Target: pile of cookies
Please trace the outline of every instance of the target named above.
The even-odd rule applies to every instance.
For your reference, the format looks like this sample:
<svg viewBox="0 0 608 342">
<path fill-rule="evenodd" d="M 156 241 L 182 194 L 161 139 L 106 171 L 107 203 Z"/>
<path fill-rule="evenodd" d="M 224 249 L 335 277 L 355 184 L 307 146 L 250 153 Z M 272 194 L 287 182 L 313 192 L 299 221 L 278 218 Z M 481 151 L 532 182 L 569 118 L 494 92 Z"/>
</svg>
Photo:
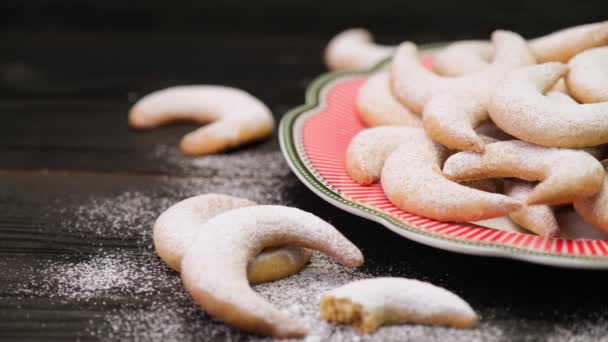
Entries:
<svg viewBox="0 0 608 342">
<path fill-rule="evenodd" d="M 572 203 L 586 221 L 608 232 L 608 180 L 600 159 L 605 157 L 603 144 L 608 144 L 608 45 L 608 21 L 571 28 L 529 41 L 512 32 L 495 31 L 491 42 L 471 41 L 453 43 L 434 55 L 434 71 L 422 66 L 416 46 L 408 41 L 397 47 L 375 45 L 365 30 L 349 30 L 332 39 L 326 51 L 326 63 L 334 70 L 365 69 L 394 54 L 391 65 L 371 76 L 360 90 L 357 101 L 362 120 L 371 127 L 355 136 L 346 152 L 346 170 L 356 182 L 367 185 L 380 181 L 389 201 L 406 211 L 439 220 L 472 221 L 508 215 L 523 227 L 542 236 L 554 236 L 559 230 L 552 206 Z M 259 205 L 246 199 L 209 193 L 181 201 L 162 213 L 154 225 L 154 246 L 159 256 L 173 269 L 180 272 L 185 288 L 208 315 L 247 331 L 281 338 L 304 337 L 308 329 L 275 307 L 253 291 L 249 285 L 290 276 L 306 266 L 314 248 L 348 267 L 359 267 L 364 261 L 362 252 L 330 224 L 303 210 L 283 206 Z M 243 90 L 211 85 L 168 88 L 143 97 L 130 111 L 130 126 L 145 129 L 180 120 L 192 120 L 207 125 L 184 137 L 181 147 L 186 154 L 197 155 L 215 153 L 270 136 L 275 123 L 268 107 Z M 428 283 L 402 278 L 377 278 L 354 282 L 326 293 L 320 303 L 321 316 L 328 321 L 350 324 L 364 332 L 374 331 L 382 324 L 409 322 L 471 328 L 480 320 L 471 307 L 457 295 Z"/>
<path fill-rule="evenodd" d="M 348 30 L 335 37 L 328 45 L 325 56 L 327 65 L 335 70 L 353 70 L 367 68 L 392 54 L 390 64 L 369 77 L 358 93 L 357 105 L 362 121 L 371 126 L 354 137 L 346 153 L 346 169 L 353 180 L 365 186 L 379 181 L 389 200 L 399 208 L 415 214 L 443 221 L 474 221 L 507 215 L 525 229 L 543 236 L 553 236 L 560 231 L 553 211 L 555 206 L 572 204 L 583 219 L 598 229 L 608 232 L 608 180 L 600 160 L 607 157 L 605 147 L 608 142 L 608 21 L 569 28 L 527 41 L 514 32 L 498 30 L 492 34 L 491 41 L 468 41 L 456 42 L 433 52 L 433 70 L 423 65 L 415 43 L 406 42 L 396 47 L 374 45 L 369 33 L 360 29 Z"/>
<path fill-rule="evenodd" d="M 250 283 L 268 282 L 290 276 L 304 268 L 311 258 L 311 249 L 325 253 L 346 267 L 360 267 L 364 260 L 362 252 L 330 224 L 312 214 L 295 208 L 273 205 L 258 205 L 250 200 L 219 194 L 205 194 L 186 199 L 173 205 L 160 215 L 153 227 L 154 245 L 157 254 L 173 269 L 181 273 L 184 286 L 194 300 L 210 315 L 228 324 L 247 331 L 280 338 L 295 338 L 307 336 L 307 327 L 273 306 L 251 288 Z M 478 316 L 468 303 L 449 291 L 425 282 L 403 278 L 376 278 L 354 282 L 335 289 L 324 295 L 320 304 L 321 316 L 328 321 L 349 324 L 364 332 L 373 332 L 383 324 L 414 323 L 444 325 L 459 328 L 472 328 L 478 323 Z"/>
</svg>

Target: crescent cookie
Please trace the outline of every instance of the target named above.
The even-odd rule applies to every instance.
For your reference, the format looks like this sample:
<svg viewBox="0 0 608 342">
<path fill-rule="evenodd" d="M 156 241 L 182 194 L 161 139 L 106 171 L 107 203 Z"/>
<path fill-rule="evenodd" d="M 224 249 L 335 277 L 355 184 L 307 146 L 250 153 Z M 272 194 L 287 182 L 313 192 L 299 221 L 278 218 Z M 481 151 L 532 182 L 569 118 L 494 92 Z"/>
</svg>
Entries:
<svg viewBox="0 0 608 342">
<path fill-rule="evenodd" d="M 510 213 L 509 217 L 515 222 L 523 228 L 533 232 L 544 237 L 552 237 L 556 235 L 559 230 L 559 226 L 553 210 L 549 205 L 524 205 L 521 209 Z M 525 202 L 535 186 L 531 183 L 522 181 L 512 180 L 505 183 L 505 194 L 514 198 Z"/>
<path fill-rule="evenodd" d="M 195 86 L 183 86 L 173 87 L 151 93 L 140 99 L 130 110 L 129 119 L 131 127 L 138 129 L 148 129 L 179 121 L 192 121 L 206 125 L 184 136 L 180 145 L 183 152 L 190 155 L 202 155 L 216 153 L 248 143 L 263 139 L 271 135 L 274 125 L 274 120 L 271 112 L 266 105 L 251 95 L 239 89 L 221 86 L 209 85 L 199 85 Z"/>
<path fill-rule="evenodd" d="M 576 55 L 586 50 L 608 44 L 608 21 L 596 23 L 587 24 L 565 29 L 537 38 L 528 41 L 531 50 L 536 59 L 540 63 L 555 61 L 567 62 Z M 460 76 L 481 70 L 488 66 L 494 54 L 492 45 L 486 41 L 459 41 L 450 44 L 435 55 L 434 67 L 435 71 L 444 76 Z"/>
<path fill-rule="evenodd" d="M 374 44 L 372 34 L 363 28 L 347 29 L 335 36 L 328 44 L 325 50 L 325 63 L 328 68 L 333 71 L 354 71 L 367 69 L 372 67 L 381 61 L 391 56 L 394 51 L 394 47 Z"/>
<path fill-rule="evenodd" d="M 355 281 L 327 292 L 322 298 L 320 306 L 321 316 L 327 321 L 351 325 L 358 330 L 365 333 L 372 333 L 384 324 L 414 323 L 449 326 L 459 328 L 472 328 L 478 324 L 479 318 L 470 305 L 458 296 L 447 290 L 429 283 L 411 279 L 383 277 Z"/>
<path fill-rule="evenodd" d="M 345 168 L 350 177 L 359 184 L 364 185 L 369 185 L 375 183 L 380 180 L 380 175 L 385 161 L 388 157 L 401 143 L 412 135 L 420 134 L 420 129 L 410 127 L 384 126 L 361 130 L 351 141 L 347 149 L 345 160 Z M 496 182 L 483 180 L 481 181 L 465 182 L 467 186 L 486 191 L 497 192 L 499 186 Z M 482 139 L 487 143 L 496 141 L 495 139 L 481 135 Z"/>
<path fill-rule="evenodd" d="M 357 267 L 363 263 L 363 256 L 359 249 L 349 241 L 335 228 L 318 217 L 295 208 L 272 205 L 241 207 L 210 218 L 202 227 L 192 246 L 187 252 L 182 261 L 182 279 L 186 289 L 197 303 L 210 315 L 228 324 L 244 330 L 278 338 L 292 338 L 306 336 L 306 330 L 302 324 L 287 317 L 285 313 L 277 309 L 252 290 L 247 280 L 247 265 L 252 258 L 265 248 L 286 245 L 295 245 L 318 250 L 334 258 L 340 263 L 349 267 Z"/>
<path fill-rule="evenodd" d="M 538 62 L 542 63 L 555 61 L 560 62 L 566 62 L 579 53 L 592 48 L 608 44 L 608 21 L 586 24 L 563 29 L 541 37 L 530 40 L 530 48 L 533 52 Z"/>
<path fill-rule="evenodd" d="M 483 151 L 485 143 L 473 129 L 488 119 L 486 107 L 492 91 L 510 70 L 536 63 L 525 41 L 517 34 L 505 31 L 495 31 L 492 36 L 497 52 L 491 65 L 481 71 L 458 77 L 442 77 L 426 69 L 420 62 L 415 45 L 408 42 L 401 44 L 393 59 L 391 72 L 393 92 L 402 103 L 415 112 L 423 112 L 423 126 L 432 139 L 452 149 L 463 150 Z"/>
<path fill-rule="evenodd" d="M 570 203 L 577 199 L 594 195 L 600 191 L 605 175 L 604 169 L 599 161 L 587 152 L 561 148 L 549 148 L 531 144 L 521 141 L 504 141 L 488 144 L 484 153 L 460 152 L 449 157 L 444 164 L 443 173 L 452 180 L 459 181 L 489 178 L 498 178 L 515 177 L 530 181 L 541 181 L 527 197 L 527 205 L 540 204 L 548 205 Z"/>
<path fill-rule="evenodd" d="M 219 214 L 233 209 L 257 205 L 252 201 L 236 197 L 218 194 L 204 194 L 186 199 L 175 204 L 163 212 L 156 221 L 153 227 L 153 241 L 156 252 L 168 266 L 179 272 L 182 259 L 206 221 Z M 294 247 L 283 247 L 264 250 L 252 260 L 248 267 L 248 278 L 250 283 L 258 283 L 270 281 L 286 277 L 299 271 L 307 264 L 311 256 L 311 251 L 304 248 Z"/>
<path fill-rule="evenodd" d="M 597 228 L 605 232 L 608 232 L 608 177 L 605 177 L 600 192 L 592 196 L 578 199 L 573 202 L 575 210 L 582 216 L 585 221 Z M 608 163 L 605 163 L 605 167 L 608 167 Z"/>
<path fill-rule="evenodd" d="M 566 78 L 569 93 L 578 101 L 584 103 L 608 102 L 608 46 L 588 50 L 574 57 L 569 63 L 569 71 Z"/>
<path fill-rule="evenodd" d="M 420 134 L 420 129 L 416 129 L 408 127 L 390 126 L 378 127 L 363 130 L 354 137 L 347 148 L 345 161 L 346 163 L 346 170 L 350 177 L 356 182 L 363 185 L 369 185 L 375 183 L 380 179 L 380 175 L 385 161 L 394 150 L 411 135 Z"/>
<path fill-rule="evenodd" d="M 543 94 L 568 72 L 568 68 L 564 64 L 553 62 L 523 68 L 513 72 L 497 87 L 492 96 L 488 108 L 490 116 L 496 125 L 506 132 L 522 140 L 545 146 L 578 148 L 608 143 L 608 102 L 592 104 L 579 104 L 573 101 L 569 101 L 564 94 L 554 93 L 554 97 L 548 97 Z M 562 100 L 555 100 L 557 95 Z"/>
<path fill-rule="evenodd" d="M 390 77 L 387 71 L 381 71 L 370 76 L 359 90 L 357 97 L 357 107 L 360 117 L 365 124 L 370 127 L 389 125 L 402 125 L 416 127 L 421 127 L 422 123 L 420 116 L 412 112 L 395 99 L 390 88 Z"/>
<path fill-rule="evenodd" d="M 490 64 L 494 54 L 494 50 L 490 42 L 483 40 L 466 40 L 452 43 L 448 45 L 437 53 L 433 62 L 433 67 L 434 71 L 443 76 L 460 76 L 485 69 Z"/>
<path fill-rule="evenodd" d="M 442 221 L 474 221 L 502 216 L 521 208 L 522 202 L 507 196 L 477 190 L 448 180 L 441 172 L 441 166 L 448 153 L 447 149 L 431 140 L 422 129 L 417 129 L 416 134 L 412 134 L 391 153 L 386 160 L 381 172 L 381 184 L 388 199 L 396 206 L 410 213 Z"/>
</svg>

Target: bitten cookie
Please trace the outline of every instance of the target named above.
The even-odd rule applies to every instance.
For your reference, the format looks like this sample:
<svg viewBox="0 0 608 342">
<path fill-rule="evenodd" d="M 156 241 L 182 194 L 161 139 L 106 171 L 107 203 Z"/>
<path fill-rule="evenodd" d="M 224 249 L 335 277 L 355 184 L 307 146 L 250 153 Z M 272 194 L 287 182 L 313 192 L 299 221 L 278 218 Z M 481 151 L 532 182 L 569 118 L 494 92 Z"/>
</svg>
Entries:
<svg viewBox="0 0 608 342">
<path fill-rule="evenodd" d="M 479 318 L 470 305 L 453 293 L 449 291 L 426 282 L 403 278 L 390 278 L 386 277 L 355 281 L 330 291 L 323 296 L 320 306 L 321 310 L 321 316 L 327 321 L 351 325 L 358 330 L 365 333 L 373 332 L 383 325 L 388 324 L 413 323 L 450 326 L 458 328 L 472 328 L 478 324 Z"/>
</svg>

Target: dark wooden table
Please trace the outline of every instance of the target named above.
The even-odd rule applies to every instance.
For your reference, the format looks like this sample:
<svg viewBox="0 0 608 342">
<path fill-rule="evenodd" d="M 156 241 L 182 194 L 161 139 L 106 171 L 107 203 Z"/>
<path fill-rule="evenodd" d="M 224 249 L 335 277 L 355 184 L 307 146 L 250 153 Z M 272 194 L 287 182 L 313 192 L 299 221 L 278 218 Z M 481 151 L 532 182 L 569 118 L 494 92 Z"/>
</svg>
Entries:
<svg viewBox="0 0 608 342">
<path fill-rule="evenodd" d="M 146 132 L 132 132 L 127 125 L 127 110 L 136 99 L 152 90 L 179 84 L 222 84 L 245 89 L 269 104 L 278 121 L 286 110 L 302 102 L 307 83 L 324 71 L 320 53 L 333 32 L 302 33 L 178 32 L 56 29 L 32 30 L 24 28 L 0 31 L 0 283 L 0 340 L 113 340 L 249 340 L 251 336 L 223 327 L 200 312 L 180 287 L 178 275 L 165 267 L 152 250 L 150 227 L 159 213 L 178 200 L 202 192 L 220 192 L 244 196 L 261 202 L 296 206 L 330 221 L 365 252 L 366 262 L 361 271 L 366 276 L 402 276 L 426 280 L 449 289 L 464 297 L 482 315 L 481 331 L 498 330 L 491 339 L 510 341 L 583 341 L 608 339 L 608 306 L 605 273 L 552 268 L 503 259 L 475 257 L 451 253 L 410 242 L 376 224 L 343 212 L 319 199 L 292 175 L 279 152 L 276 135 L 261 143 L 217 156 L 193 159 L 181 155 L 177 146 L 180 137 L 195 126 L 183 124 Z M 468 33 L 421 30 L 413 34 L 418 43 L 454 39 Z M 416 340 L 443 341 L 454 336 L 448 328 L 417 336 Z M 402 35 L 391 31 L 380 36 L 383 41 L 397 42 Z M 476 339 L 489 339 L 489 334 L 479 334 Z"/>
</svg>

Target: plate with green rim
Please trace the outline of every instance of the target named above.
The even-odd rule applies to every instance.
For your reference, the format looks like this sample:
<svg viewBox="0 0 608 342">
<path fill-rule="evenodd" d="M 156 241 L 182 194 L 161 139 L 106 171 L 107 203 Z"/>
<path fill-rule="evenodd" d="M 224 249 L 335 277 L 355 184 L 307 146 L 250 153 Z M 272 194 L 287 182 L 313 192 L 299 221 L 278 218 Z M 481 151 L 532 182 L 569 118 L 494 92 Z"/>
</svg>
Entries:
<svg viewBox="0 0 608 342">
<path fill-rule="evenodd" d="M 483 256 L 503 257 L 552 266 L 583 269 L 608 269 L 608 239 L 604 234 L 582 238 L 573 238 L 565 236 L 550 238 L 537 236 L 518 229 L 496 229 L 491 224 L 442 222 L 408 213 L 394 206 L 385 196 L 380 185 L 362 186 L 351 180 L 344 168 L 345 151 L 353 136 L 367 127 L 360 121 L 356 106 L 356 93 L 370 75 L 387 65 L 387 60 L 366 71 L 328 73 L 315 79 L 306 91 L 306 103 L 284 114 L 279 127 L 279 140 L 282 152 L 290 168 L 307 187 L 324 200 L 345 211 L 376 222 L 405 238 L 433 247 L 454 252 Z M 422 55 L 427 65 L 431 63 L 433 50 L 439 45 L 431 45 L 422 49 Z"/>
</svg>

